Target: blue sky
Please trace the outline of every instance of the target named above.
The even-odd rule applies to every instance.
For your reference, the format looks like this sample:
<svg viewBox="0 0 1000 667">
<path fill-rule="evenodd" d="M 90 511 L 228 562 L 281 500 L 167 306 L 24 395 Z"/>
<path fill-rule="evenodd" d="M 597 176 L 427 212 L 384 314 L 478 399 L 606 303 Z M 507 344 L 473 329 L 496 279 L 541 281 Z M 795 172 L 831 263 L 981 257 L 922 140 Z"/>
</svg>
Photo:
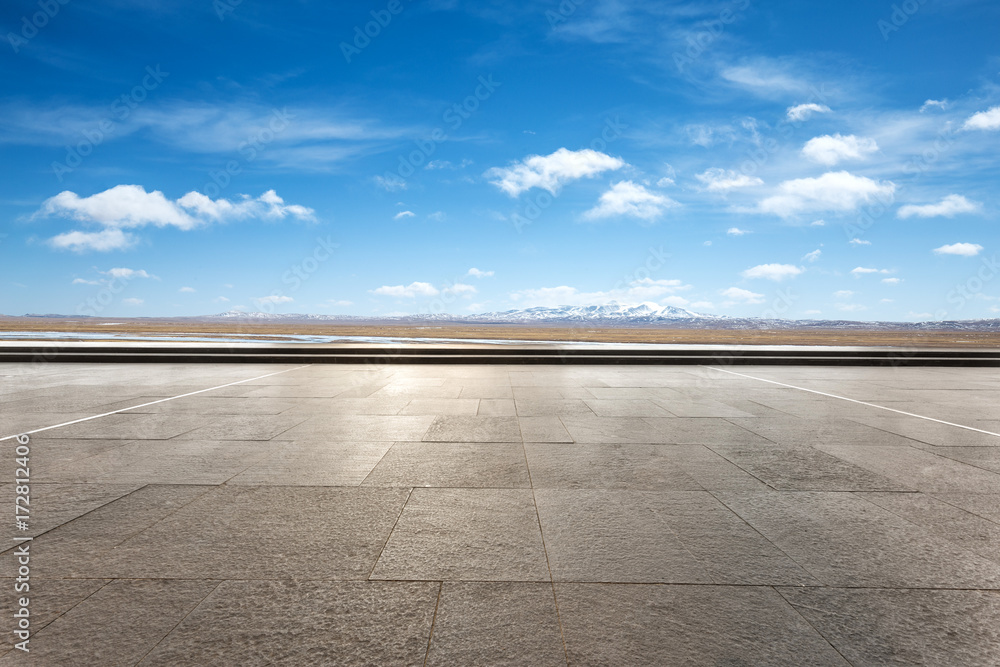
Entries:
<svg viewBox="0 0 1000 667">
<path fill-rule="evenodd" d="M 655 2 L 600 0 L 523 2 L 386 0 L 378 2 L 17 0 L 3 6 L 0 108 L 2 312 L 143 316 L 201 315 L 231 310 L 368 315 L 445 312 L 464 314 L 538 306 L 652 302 L 718 315 L 901 320 L 996 318 L 1000 312 L 998 166 L 1000 162 L 1000 5 L 991 0 Z"/>
</svg>

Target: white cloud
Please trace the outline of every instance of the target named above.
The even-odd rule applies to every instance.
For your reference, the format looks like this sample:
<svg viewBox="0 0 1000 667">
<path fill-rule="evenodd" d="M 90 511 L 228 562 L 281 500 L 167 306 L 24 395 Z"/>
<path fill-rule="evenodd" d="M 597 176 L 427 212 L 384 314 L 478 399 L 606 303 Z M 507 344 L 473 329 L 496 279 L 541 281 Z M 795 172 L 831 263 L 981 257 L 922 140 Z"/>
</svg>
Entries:
<svg viewBox="0 0 1000 667">
<path fill-rule="evenodd" d="M 583 214 L 583 218 L 591 220 L 616 216 L 629 216 L 647 220 L 653 220 L 663 215 L 666 209 L 681 205 L 669 197 L 651 192 L 642 186 L 629 181 L 621 181 L 602 194 L 597 205 Z"/>
<path fill-rule="evenodd" d="M 144 270 L 135 270 L 123 267 L 116 267 L 100 273 L 113 277 L 127 280 L 138 278 L 153 279 L 160 280 L 154 275 L 150 274 Z"/>
<path fill-rule="evenodd" d="M 823 220 L 817 220 L 810 223 L 810 227 L 811 226 L 821 227 L 826 225 L 826 222 Z"/>
<path fill-rule="evenodd" d="M 431 160 L 424 168 L 427 170 L 439 170 L 443 169 L 456 170 L 462 169 L 473 164 L 473 161 L 469 159 L 463 159 L 459 164 L 455 164 L 447 160 Z"/>
<path fill-rule="evenodd" d="M 399 177 L 390 175 L 388 178 L 383 176 L 375 176 L 373 179 L 374 183 L 379 187 L 389 192 L 393 192 L 407 189 L 407 185 L 406 181 Z"/>
<path fill-rule="evenodd" d="M 940 254 L 955 255 L 968 257 L 977 256 L 983 249 L 982 245 L 970 243 L 955 243 L 948 245 L 944 245 L 933 250 L 934 254 Z"/>
<path fill-rule="evenodd" d="M 460 283 L 454 283 L 443 288 L 442 292 L 446 294 L 469 295 L 477 293 L 478 290 L 472 285 Z"/>
<path fill-rule="evenodd" d="M 693 124 L 685 126 L 685 130 L 692 144 L 708 148 L 720 142 L 733 142 L 737 137 L 736 131 L 729 125 L 712 126 L 701 124 Z"/>
<path fill-rule="evenodd" d="M 885 278 L 880 281 L 883 283 L 893 285 L 901 283 L 902 279 L 894 277 L 892 278 Z"/>
<path fill-rule="evenodd" d="M 280 304 L 292 302 L 294 300 L 291 296 L 277 295 L 270 295 L 268 296 L 252 298 L 253 301 L 259 305 L 268 304 Z"/>
<path fill-rule="evenodd" d="M 832 111 L 828 106 L 815 103 L 807 103 L 793 106 L 787 109 L 786 117 L 789 121 L 796 122 L 807 120 L 815 113 L 828 113 Z"/>
<path fill-rule="evenodd" d="M 382 286 L 372 291 L 372 293 L 385 296 L 408 298 L 414 298 L 420 296 L 435 296 L 439 294 L 439 290 L 429 283 L 423 282 L 413 282 L 406 286 L 402 285 L 390 286 Z"/>
<path fill-rule="evenodd" d="M 803 147 L 802 154 L 807 158 L 817 163 L 828 166 L 832 166 L 844 160 L 852 159 L 859 160 L 878 150 L 878 146 L 874 139 L 852 135 L 824 135 L 810 139 Z"/>
<path fill-rule="evenodd" d="M 752 233 L 747 230 L 743 230 L 737 227 L 732 227 L 727 230 L 727 235 L 736 236 L 740 236 Z"/>
<path fill-rule="evenodd" d="M 881 269 L 865 267 L 857 267 L 852 269 L 850 273 L 856 277 L 867 274 L 877 274 L 875 273 L 888 274 L 892 271 L 885 269 Z"/>
<path fill-rule="evenodd" d="M 764 295 L 736 287 L 731 287 L 720 291 L 720 294 L 734 301 L 750 304 L 757 304 L 764 303 L 765 299 Z"/>
<path fill-rule="evenodd" d="M 398 220 L 409 217 L 415 217 L 415 213 L 409 210 L 405 210 L 398 213 L 394 215 L 394 220 Z"/>
<path fill-rule="evenodd" d="M 723 79 L 764 97 L 783 97 L 790 93 L 802 93 L 809 89 L 809 83 L 793 73 L 787 65 L 777 60 L 765 58 L 758 58 L 743 64 L 723 69 L 720 74 Z"/>
<path fill-rule="evenodd" d="M 435 211 L 427 216 L 427 219 L 438 222 L 442 222 L 447 218 L 446 214 L 442 211 Z"/>
<path fill-rule="evenodd" d="M 177 204 L 197 215 L 217 221 L 251 218 L 275 218 L 280 219 L 289 216 L 305 220 L 312 220 L 314 211 L 309 208 L 298 205 L 286 205 L 281 197 L 272 189 L 253 199 L 246 195 L 234 202 L 222 198 L 214 200 L 198 192 L 190 192 L 177 200 Z"/>
<path fill-rule="evenodd" d="M 515 197 L 534 187 L 542 188 L 554 195 L 564 184 L 577 179 L 595 176 L 607 170 L 618 170 L 627 164 L 623 160 L 591 149 L 575 151 L 561 148 L 547 156 L 531 155 L 507 167 L 497 167 L 489 169 L 484 175 L 489 179 L 491 183 L 509 195 Z"/>
<path fill-rule="evenodd" d="M 838 299 L 847 299 L 853 296 L 855 292 L 848 290 L 841 290 L 834 292 L 834 297 Z"/>
<path fill-rule="evenodd" d="M 953 217 L 958 214 L 975 212 L 981 209 L 981 203 L 971 201 L 960 195 L 952 194 L 943 198 L 939 203 L 922 205 L 909 205 L 901 206 L 897 212 L 897 217 L 904 219 L 915 216 L 924 218 L 933 217 Z"/>
<path fill-rule="evenodd" d="M 197 192 L 190 192 L 175 201 L 168 200 L 160 191 L 147 192 L 140 185 L 119 185 L 87 197 L 81 197 L 72 191 L 64 191 L 45 201 L 33 217 L 59 217 L 102 226 L 103 230 L 96 232 L 71 231 L 53 237 L 48 243 L 58 248 L 66 248 L 78 251 L 91 250 L 105 251 L 130 247 L 136 240 L 121 230 L 146 226 L 171 227 L 187 230 L 212 222 L 252 217 L 261 218 L 282 218 L 289 216 L 306 220 L 313 220 L 313 210 L 300 205 L 288 205 L 271 189 L 255 199 L 245 195 L 235 202 L 224 199 L 213 200 Z"/>
<path fill-rule="evenodd" d="M 896 185 L 890 181 L 880 182 L 844 171 L 826 173 L 819 177 L 788 180 L 781 183 L 778 187 L 780 193 L 767 198 L 759 203 L 758 211 L 765 213 L 772 213 L 782 217 L 790 217 L 802 212 L 821 211 L 853 211 L 863 204 L 878 200 L 892 200 Z"/>
<path fill-rule="evenodd" d="M 689 290 L 692 286 L 684 284 L 681 280 L 675 279 L 664 279 L 656 280 L 649 278 L 642 278 L 630 282 L 628 289 L 623 293 L 623 298 L 643 300 L 648 299 L 654 299 L 666 294 L 673 294 L 679 291 Z"/>
<path fill-rule="evenodd" d="M 192 229 L 199 221 L 190 216 L 175 203 L 170 201 L 159 191 L 146 192 L 141 185 L 119 185 L 99 193 L 83 198 L 71 191 L 64 191 L 45 201 L 35 215 L 41 217 L 58 216 L 85 222 L 97 223 L 109 228 L 132 228 L 152 224 L 159 227 L 175 226 L 181 229 Z"/>
<path fill-rule="evenodd" d="M 727 170 L 719 168 L 711 168 L 700 174 L 695 177 L 705 185 L 705 190 L 715 192 L 724 192 L 731 189 L 747 187 L 759 185 L 763 185 L 763 180 L 757 177 L 752 177 L 738 172 L 734 170 Z"/>
<path fill-rule="evenodd" d="M 80 278 L 75 278 L 72 282 L 72 284 L 77 284 L 98 285 L 102 285 L 103 283 L 102 281 L 94 280 L 88 280 Z"/>
<path fill-rule="evenodd" d="M 195 293 L 196 289 L 191 287 L 186 286 L 182 287 L 178 290 L 178 291 L 182 293 Z"/>
<path fill-rule="evenodd" d="M 223 296 L 220 296 L 213 299 L 213 302 L 223 303 L 227 303 L 231 300 Z"/>
<path fill-rule="evenodd" d="M 122 304 L 132 306 L 140 306 L 144 304 L 144 300 L 140 298 L 129 297 L 131 298 L 126 298 L 122 299 Z"/>
<path fill-rule="evenodd" d="M 742 272 L 743 277 L 752 279 L 761 278 L 777 281 L 781 281 L 787 278 L 796 276 L 804 272 L 803 268 L 792 265 L 782 264 L 764 264 L 753 267 Z"/>
<path fill-rule="evenodd" d="M 667 187 L 675 184 L 675 180 L 670 177 L 662 177 L 655 183 L 659 187 Z"/>
<path fill-rule="evenodd" d="M 484 271 L 474 267 L 469 269 L 466 275 L 478 278 L 492 277 L 494 275 L 494 271 Z"/>
<path fill-rule="evenodd" d="M 818 260 L 822 253 L 821 249 L 817 249 L 810 252 L 803 256 L 803 260 L 811 262 L 814 262 Z"/>
<path fill-rule="evenodd" d="M 132 235 L 126 233 L 119 229 L 106 229 L 99 232 L 92 232 L 72 231 L 63 233 L 49 239 L 48 243 L 55 248 L 71 250 L 75 252 L 83 252 L 89 250 L 102 252 L 127 249 L 136 243 L 136 238 Z"/>
<path fill-rule="evenodd" d="M 650 278 L 631 281 L 627 287 L 607 291 L 581 292 L 575 288 L 567 286 L 547 287 L 517 291 L 509 297 L 523 307 L 544 307 L 592 305 L 601 305 L 613 301 L 625 304 L 635 304 L 654 301 L 659 304 L 685 307 L 689 305 L 688 301 L 675 293 L 690 289 L 692 285 L 684 284 L 681 280 L 671 279 L 654 280 Z"/>
<path fill-rule="evenodd" d="M 850 245 L 861 246 L 869 246 L 873 244 L 869 241 L 856 238 L 852 238 L 849 242 Z"/>
<path fill-rule="evenodd" d="M 962 130 L 996 130 L 1000 129 L 1000 106 L 996 106 L 984 111 L 976 113 L 969 117 L 962 126 Z"/>
<path fill-rule="evenodd" d="M 929 109 L 934 108 L 939 108 L 943 110 L 947 108 L 949 103 L 947 99 L 943 100 L 939 100 L 927 99 L 919 109 L 920 113 L 923 113 Z"/>
</svg>

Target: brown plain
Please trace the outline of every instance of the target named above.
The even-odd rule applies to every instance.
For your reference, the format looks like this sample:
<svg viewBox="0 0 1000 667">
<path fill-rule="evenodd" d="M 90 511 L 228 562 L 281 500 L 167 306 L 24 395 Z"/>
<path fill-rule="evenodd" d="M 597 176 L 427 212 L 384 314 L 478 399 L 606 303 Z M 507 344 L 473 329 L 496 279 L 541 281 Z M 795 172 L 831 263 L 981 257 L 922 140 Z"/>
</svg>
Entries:
<svg viewBox="0 0 1000 667">
<path fill-rule="evenodd" d="M 219 337 L 247 336 L 249 340 L 280 340 L 287 335 L 445 338 L 458 339 L 500 339 L 504 340 L 688 344 L 861 346 L 937 348 L 1000 348 L 1000 331 L 964 331 L 941 329 L 872 329 L 808 329 L 628 328 L 552 325 L 482 325 L 429 323 L 425 324 L 387 324 L 383 322 L 340 324 L 305 322 L 286 322 L 207 321 L 196 318 L 159 319 L 91 318 L 76 320 L 58 317 L 0 317 L 0 330 L 8 332 L 35 332 L 126 333 L 136 335 Z"/>
</svg>

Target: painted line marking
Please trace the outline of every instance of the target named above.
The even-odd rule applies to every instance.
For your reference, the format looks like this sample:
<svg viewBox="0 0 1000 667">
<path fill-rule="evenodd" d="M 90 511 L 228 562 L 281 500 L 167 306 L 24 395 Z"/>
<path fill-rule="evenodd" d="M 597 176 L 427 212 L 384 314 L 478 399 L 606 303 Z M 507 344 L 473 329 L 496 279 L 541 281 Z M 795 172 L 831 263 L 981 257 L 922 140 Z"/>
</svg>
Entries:
<svg viewBox="0 0 1000 667">
<path fill-rule="evenodd" d="M 901 414 L 968 430 L 994 436 L 1000 438 L 1000 433 L 996 433 L 921 415 L 908 412 L 837 395 L 757 377 L 711 366 L 701 366 L 706 368 L 764 382 L 834 398 Z"/>
<path fill-rule="evenodd" d="M 310 366 L 311 364 L 301 366 L 297 367 L 225 384 L 180 395 L 162 399 L 105 413 L 33 430 L 0 438 L 0 442 L 15 438 L 21 435 L 29 435 L 49 430 L 79 423 L 135 409 L 206 392 L 272 376 L 296 370 Z"/>
</svg>

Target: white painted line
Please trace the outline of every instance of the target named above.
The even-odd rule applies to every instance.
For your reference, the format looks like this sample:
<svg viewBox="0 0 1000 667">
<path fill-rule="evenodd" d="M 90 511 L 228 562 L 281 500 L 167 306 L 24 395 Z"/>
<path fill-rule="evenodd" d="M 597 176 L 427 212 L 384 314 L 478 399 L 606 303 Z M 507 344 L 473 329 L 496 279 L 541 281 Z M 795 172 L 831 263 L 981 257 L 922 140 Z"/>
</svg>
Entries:
<svg viewBox="0 0 1000 667">
<path fill-rule="evenodd" d="M 8 440 L 15 438 L 19 435 L 29 435 L 107 416 L 176 399 L 194 395 L 210 391 L 272 376 L 296 370 L 310 366 L 311 364 L 301 366 L 297 367 L 225 384 L 180 395 L 166 398 L 101 414 L 75 420 L 51 426 L 45 427 L 0 438 L 0 441 Z"/>
<path fill-rule="evenodd" d="M 757 380 L 785 387 L 843 400 L 900 414 L 960 428 L 993 436 L 1000 437 L 1000 433 L 996 433 L 921 415 L 911 413 L 850 398 L 797 386 L 735 372 L 729 370 L 711 366 L 702 366 L 702 367 L 727 373 L 750 379 Z"/>
</svg>

